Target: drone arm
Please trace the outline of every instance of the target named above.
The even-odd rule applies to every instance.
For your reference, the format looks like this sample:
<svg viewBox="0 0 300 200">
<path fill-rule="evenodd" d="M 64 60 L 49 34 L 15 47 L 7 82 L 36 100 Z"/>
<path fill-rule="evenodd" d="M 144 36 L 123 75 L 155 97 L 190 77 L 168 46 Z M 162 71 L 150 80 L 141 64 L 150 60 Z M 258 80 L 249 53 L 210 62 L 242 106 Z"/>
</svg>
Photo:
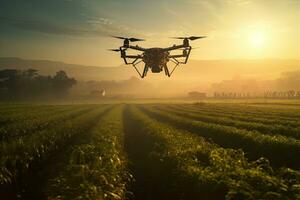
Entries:
<svg viewBox="0 0 300 200">
<path fill-rule="evenodd" d="M 125 58 L 133 58 L 138 59 L 143 57 L 139 55 L 138 55 L 126 55 Z"/>
<path fill-rule="evenodd" d="M 190 47 L 189 46 L 188 51 L 186 55 L 185 54 L 175 55 L 169 55 L 168 57 L 172 59 L 173 59 L 180 64 L 186 64 L 187 62 L 192 48 Z M 184 58 L 186 59 L 182 62 L 179 61 L 175 58 Z"/>
<path fill-rule="evenodd" d="M 169 60 L 172 61 L 175 65 L 172 71 L 171 72 L 167 71 L 169 72 L 166 71 L 166 75 L 168 75 L 170 77 L 178 66 L 180 65 L 178 64 L 186 64 L 187 62 L 192 48 L 190 47 L 189 46 L 188 51 L 186 55 L 183 54 L 179 55 L 171 55 L 167 57 L 171 59 Z M 185 57 L 185 60 L 182 62 L 179 61 L 175 58 L 183 58 L 181 57 Z"/>
<path fill-rule="evenodd" d="M 172 58 L 176 58 L 187 57 L 185 55 L 181 54 L 179 55 L 170 55 L 167 57 Z"/>
<path fill-rule="evenodd" d="M 178 49 L 182 48 L 186 48 L 189 46 L 183 45 L 175 45 L 170 47 L 164 48 L 165 51 L 169 51 Z"/>
<path fill-rule="evenodd" d="M 123 58 L 123 59 L 125 63 L 125 64 L 129 65 L 130 64 L 134 64 L 138 59 L 142 59 L 142 56 L 140 55 L 126 55 L 126 49 L 121 49 L 121 58 Z M 130 62 L 126 59 L 135 59 L 131 62 Z"/>
<path fill-rule="evenodd" d="M 129 45 L 128 48 L 140 51 L 144 51 L 147 49 L 137 46 L 135 46 Z"/>
</svg>

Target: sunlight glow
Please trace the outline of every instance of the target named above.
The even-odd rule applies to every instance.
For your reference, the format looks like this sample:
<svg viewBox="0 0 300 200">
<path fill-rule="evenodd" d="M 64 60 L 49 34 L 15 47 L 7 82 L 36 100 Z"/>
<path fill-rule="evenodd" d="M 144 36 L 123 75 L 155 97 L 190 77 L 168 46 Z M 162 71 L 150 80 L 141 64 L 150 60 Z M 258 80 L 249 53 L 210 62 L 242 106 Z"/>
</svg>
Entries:
<svg viewBox="0 0 300 200">
<path fill-rule="evenodd" d="M 249 36 L 249 39 L 252 46 L 256 48 L 262 48 L 265 44 L 266 40 L 266 36 L 265 36 L 264 32 L 260 31 L 254 31 L 256 32 L 252 32 Z"/>
</svg>

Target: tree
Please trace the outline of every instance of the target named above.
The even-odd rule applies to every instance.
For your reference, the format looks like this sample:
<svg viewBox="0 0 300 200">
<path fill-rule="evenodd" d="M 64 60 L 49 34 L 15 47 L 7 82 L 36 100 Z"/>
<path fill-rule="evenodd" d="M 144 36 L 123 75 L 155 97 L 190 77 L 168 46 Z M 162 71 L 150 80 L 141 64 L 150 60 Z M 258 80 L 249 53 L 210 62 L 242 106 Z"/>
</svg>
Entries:
<svg viewBox="0 0 300 200">
<path fill-rule="evenodd" d="M 30 69 L 23 71 L 11 69 L 7 69 L 3 70 L 0 70 L 0 78 L 1 96 L 2 98 L 17 99 L 39 98 L 43 96 L 47 96 L 48 97 L 53 95 L 62 97 L 66 95 L 71 87 L 76 84 L 76 80 L 67 76 L 66 72 L 62 71 L 57 72 L 55 76 L 45 76 L 39 75 L 37 70 L 33 69 Z"/>
<path fill-rule="evenodd" d="M 29 69 L 23 72 L 24 76 L 31 78 L 38 76 L 38 71 L 34 69 Z"/>
<path fill-rule="evenodd" d="M 66 73 L 65 71 L 60 71 L 56 73 L 56 74 L 53 78 L 52 83 L 53 81 L 53 88 L 55 93 L 59 96 L 65 96 L 70 88 L 75 84 L 76 84 L 76 80 L 73 78 L 69 78 Z"/>
</svg>

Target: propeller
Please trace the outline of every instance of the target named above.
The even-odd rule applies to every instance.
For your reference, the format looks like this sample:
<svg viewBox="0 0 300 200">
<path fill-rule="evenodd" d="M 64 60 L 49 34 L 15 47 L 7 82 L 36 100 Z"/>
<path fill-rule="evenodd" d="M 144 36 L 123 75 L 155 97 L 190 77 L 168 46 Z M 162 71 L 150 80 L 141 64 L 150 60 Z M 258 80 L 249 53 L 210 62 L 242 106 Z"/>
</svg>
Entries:
<svg viewBox="0 0 300 200">
<path fill-rule="evenodd" d="M 193 36 L 189 37 L 173 37 L 171 38 L 178 39 L 188 39 L 192 41 L 195 40 L 199 39 L 206 38 L 206 36 Z"/>
<path fill-rule="evenodd" d="M 113 51 L 118 52 L 121 50 L 119 49 L 108 49 L 109 51 Z"/>
<path fill-rule="evenodd" d="M 118 39 L 129 40 L 131 42 L 142 41 L 146 41 L 144 39 L 134 38 L 128 38 L 117 36 L 111 36 Z"/>
</svg>

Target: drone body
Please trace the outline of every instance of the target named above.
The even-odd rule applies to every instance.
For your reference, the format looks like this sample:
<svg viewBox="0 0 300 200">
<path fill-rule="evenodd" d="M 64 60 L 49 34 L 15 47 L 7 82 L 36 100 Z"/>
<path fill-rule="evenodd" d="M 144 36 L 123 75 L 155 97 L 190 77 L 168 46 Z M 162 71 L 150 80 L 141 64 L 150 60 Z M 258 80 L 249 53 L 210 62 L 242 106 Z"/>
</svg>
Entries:
<svg viewBox="0 0 300 200">
<path fill-rule="evenodd" d="M 148 68 L 150 68 L 153 73 L 160 73 L 166 66 L 169 59 L 168 60 L 169 53 L 165 51 L 161 48 L 151 48 L 146 50 L 143 57 L 143 61 Z"/>
<path fill-rule="evenodd" d="M 166 76 L 170 77 L 176 68 L 180 64 L 186 64 L 188 60 L 192 48 L 189 44 L 189 40 L 194 40 L 198 39 L 205 38 L 205 36 L 195 37 L 196 36 L 188 37 L 178 37 L 175 39 L 183 39 L 183 43 L 179 45 L 174 45 L 170 47 L 164 48 L 143 48 L 137 45 L 135 46 L 130 45 L 130 42 L 143 41 L 143 39 L 131 38 L 127 38 L 112 36 L 119 39 L 123 39 L 123 46 L 119 47 L 119 49 L 110 49 L 113 51 L 120 52 L 125 64 L 129 65 L 133 65 L 136 71 L 137 71 L 141 78 L 144 78 L 149 70 L 150 68 L 152 73 L 159 73 L 164 71 Z M 141 52 L 140 54 L 134 55 L 127 55 L 126 50 L 131 49 Z M 145 65 L 142 74 L 136 66 L 143 61 Z M 182 50 L 182 54 L 175 55 L 171 55 L 171 51 L 181 49 Z M 174 68 L 170 71 L 167 65 L 169 61 L 173 62 L 175 64 Z M 179 61 L 180 57 L 184 59 L 183 61 Z"/>
</svg>

